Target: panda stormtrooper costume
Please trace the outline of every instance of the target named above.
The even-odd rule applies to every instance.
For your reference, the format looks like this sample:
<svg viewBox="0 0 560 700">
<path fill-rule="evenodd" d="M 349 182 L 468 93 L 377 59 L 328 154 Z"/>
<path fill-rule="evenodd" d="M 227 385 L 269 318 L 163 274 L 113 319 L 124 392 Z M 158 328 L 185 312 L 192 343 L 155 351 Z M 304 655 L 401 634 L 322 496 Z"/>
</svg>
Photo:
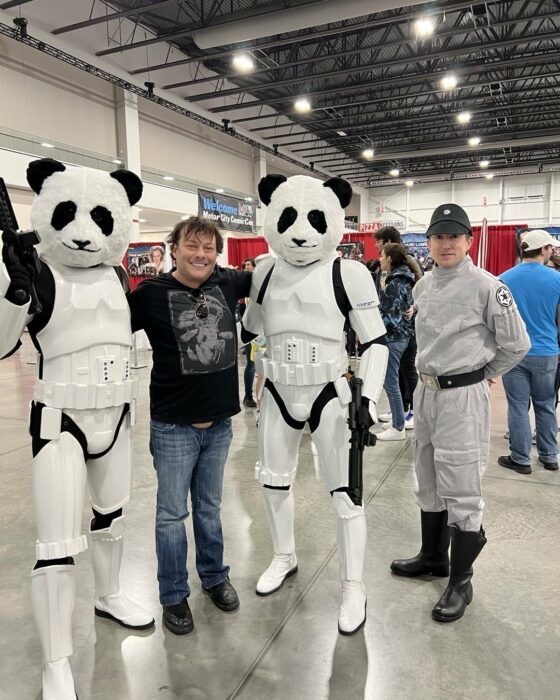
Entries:
<svg viewBox="0 0 560 700">
<path fill-rule="evenodd" d="M 14 280 L 21 282 L 22 268 L 8 259 L 6 234 L 0 273 L 0 358 L 16 350 L 25 325 L 38 352 L 37 376 L 31 408 L 30 429 L 33 455 L 32 478 L 37 533 L 36 560 L 31 582 L 31 604 L 43 648 L 43 700 L 70 700 L 76 697 L 69 659 L 73 652 L 71 622 L 75 598 L 75 570 L 73 557 L 89 547 L 81 530 L 85 489 L 88 482 L 94 515 L 88 536 L 95 581 L 95 613 L 131 629 L 145 629 L 155 624 L 152 616 L 123 594 L 118 581 L 123 550 L 124 520 L 122 509 L 129 499 L 131 487 L 131 458 L 130 443 L 136 397 L 136 379 L 130 375 L 131 326 L 127 301 L 114 267 L 119 265 L 128 245 L 132 205 L 140 199 L 143 184 L 136 175 L 124 169 L 111 173 L 68 167 L 49 158 L 31 162 L 26 173 L 29 184 L 36 193 L 31 212 L 31 223 L 42 239 L 37 248 L 42 267 L 33 282 L 43 311 L 31 316 L 29 300 L 19 305 L 14 302 Z"/>
<path fill-rule="evenodd" d="M 325 182 L 306 176 L 269 175 L 259 182 L 259 197 L 267 207 L 264 223 L 264 236 L 276 256 L 261 260 L 253 274 L 250 304 L 243 319 L 243 337 L 263 334 L 266 338 L 266 353 L 259 361 L 258 372 L 265 378 L 259 422 L 259 461 L 257 468 L 272 536 L 274 553 L 273 561 L 259 579 L 256 590 L 258 595 L 265 596 L 278 591 L 286 578 L 297 572 L 294 532 L 294 502 L 292 488 L 296 473 L 297 454 L 304 424 L 308 422 L 328 490 L 331 494 L 336 515 L 336 529 L 341 568 L 342 593 L 338 625 L 341 634 L 353 634 L 364 624 L 366 616 L 366 594 L 362 579 L 366 540 L 366 527 L 361 490 L 349 482 L 349 446 L 350 432 L 347 422 L 351 392 L 345 375 L 347 364 L 344 340 L 344 324 L 347 319 L 364 346 L 358 375 L 363 381 L 362 395 L 368 402 L 373 423 L 377 420 L 375 406 L 383 385 L 388 354 L 384 339 L 385 329 L 378 307 L 378 297 L 370 274 L 364 265 L 355 261 L 340 259 L 336 251 L 344 232 L 344 210 L 353 194 L 349 183 L 337 177 Z"/>
</svg>

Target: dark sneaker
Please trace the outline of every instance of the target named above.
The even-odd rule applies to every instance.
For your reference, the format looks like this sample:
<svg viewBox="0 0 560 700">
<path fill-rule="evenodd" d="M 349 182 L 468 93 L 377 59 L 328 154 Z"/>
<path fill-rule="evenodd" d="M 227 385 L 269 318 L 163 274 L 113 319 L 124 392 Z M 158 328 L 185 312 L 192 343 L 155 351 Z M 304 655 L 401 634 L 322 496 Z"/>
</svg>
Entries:
<svg viewBox="0 0 560 700">
<path fill-rule="evenodd" d="M 188 603 L 188 599 L 185 597 L 184 601 L 178 605 L 163 606 L 163 625 L 171 632 L 178 635 L 183 635 L 192 632 L 194 628 L 194 624 L 191 612 Z"/>
<path fill-rule="evenodd" d="M 516 462 L 509 456 L 500 456 L 498 459 L 498 464 L 503 467 L 510 469 L 518 473 L 523 474 L 532 474 L 531 465 L 524 465 Z"/>
<path fill-rule="evenodd" d="M 545 469 L 551 471 L 555 471 L 559 469 L 558 463 L 557 461 L 553 462 L 549 462 L 545 461 L 539 457 L 538 456 L 538 461 L 544 468 Z"/>
<path fill-rule="evenodd" d="M 239 608 L 240 604 L 238 596 L 230 581 L 226 579 L 226 580 L 212 587 L 208 588 L 202 587 L 205 594 L 208 595 L 216 607 L 224 611 L 229 612 L 235 611 Z"/>
<path fill-rule="evenodd" d="M 252 397 L 248 397 L 246 396 L 243 400 L 243 406 L 247 408 L 257 408 L 257 404 L 256 403 Z"/>
</svg>

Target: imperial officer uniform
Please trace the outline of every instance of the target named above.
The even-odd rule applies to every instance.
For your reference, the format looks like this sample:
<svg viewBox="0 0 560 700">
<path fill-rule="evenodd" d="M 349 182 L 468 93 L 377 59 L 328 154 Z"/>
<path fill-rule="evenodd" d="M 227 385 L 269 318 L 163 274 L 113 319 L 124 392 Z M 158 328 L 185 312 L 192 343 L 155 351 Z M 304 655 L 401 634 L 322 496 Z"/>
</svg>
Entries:
<svg viewBox="0 0 560 700">
<path fill-rule="evenodd" d="M 415 415 L 415 466 L 418 484 L 417 502 L 421 509 L 422 545 L 420 553 L 415 558 L 393 561 L 391 568 L 396 575 L 416 577 L 423 575 L 450 576 L 449 585 L 431 614 L 437 621 L 446 622 L 459 619 L 472 599 L 472 564 L 486 543 L 482 522 L 483 503 L 481 481 L 488 462 L 490 415 L 490 387 L 487 381 L 508 371 L 521 360 L 530 348 L 530 342 L 522 319 L 507 287 L 491 274 L 475 266 L 466 252 L 471 246 L 472 229 L 466 212 L 457 205 L 444 204 L 434 211 L 427 233 L 431 248 L 448 246 L 441 260 L 450 262 L 437 265 L 417 283 L 413 291 L 416 312 L 417 364 L 420 380 L 414 395 Z M 451 562 L 447 553 L 451 540 Z M 456 259 L 453 248 L 461 250 Z"/>
</svg>

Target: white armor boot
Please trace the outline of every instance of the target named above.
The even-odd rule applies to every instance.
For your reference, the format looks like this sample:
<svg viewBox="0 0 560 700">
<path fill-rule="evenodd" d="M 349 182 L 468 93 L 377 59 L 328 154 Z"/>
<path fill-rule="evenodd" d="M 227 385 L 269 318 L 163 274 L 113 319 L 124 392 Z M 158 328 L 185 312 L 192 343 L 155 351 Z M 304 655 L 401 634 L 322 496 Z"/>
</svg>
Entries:
<svg viewBox="0 0 560 700">
<path fill-rule="evenodd" d="M 340 558 L 342 586 L 342 598 L 339 610 L 338 627 L 340 633 L 344 635 L 352 635 L 362 627 L 366 620 L 366 611 L 367 601 L 365 587 L 362 581 L 363 567 L 367 535 L 365 517 L 362 506 L 355 506 L 346 493 L 336 491 L 333 495 L 334 504 L 337 514 L 336 532 Z"/>
<path fill-rule="evenodd" d="M 124 515 L 114 519 L 109 528 L 95 531 L 89 531 L 89 544 L 95 581 L 95 614 L 100 617 L 104 617 L 114 620 L 124 627 L 134 629 L 147 629 L 155 624 L 154 618 L 146 611 L 123 594 L 120 589 L 119 575 L 123 551 Z"/>
<path fill-rule="evenodd" d="M 270 595 L 281 588 L 286 578 L 295 574 L 298 569 L 297 560 L 295 552 L 294 527 L 294 502 L 292 488 L 288 490 L 262 487 L 266 512 L 273 540 L 274 556 L 271 563 L 258 580 L 256 588 L 257 595 L 264 596 Z"/>
<path fill-rule="evenodd" d="M 31 585 L 31 600 L 33 613 L 42 646 L 44 663 L 42 675 L 42 700 L 75 700 L 76 696 L 69 658 L 73 654 L 72 635 L 72 616 L 75 599 L 75 590 L 74 565 L 55 565 L 37 569 L 32 572 Z"/>
</svg>

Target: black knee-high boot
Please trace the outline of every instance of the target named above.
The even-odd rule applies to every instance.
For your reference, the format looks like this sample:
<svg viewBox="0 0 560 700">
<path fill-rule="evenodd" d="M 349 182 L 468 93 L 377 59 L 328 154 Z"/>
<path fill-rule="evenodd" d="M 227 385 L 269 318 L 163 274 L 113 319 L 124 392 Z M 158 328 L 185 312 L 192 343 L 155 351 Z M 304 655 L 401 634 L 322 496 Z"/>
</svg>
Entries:
<svg viewBox="0 0 560 700">
<path fill-rule="evenodd" d="M 460 619 L 464 614 L 473 597 L 473 590 L 471 580 L 473 573 L 472 565 L 487 542 L 482 526 L 479 532 L 469 532 L 453 529 L 451 544 L 451 571 L 448 586 L 439 601 L 433 609 L 432 614 L 433 619 L 439 622 L 450 622 Z"/>
<path fill-rule="evenodd" d="M 433 512 L 421 511 L 422 546 L 419 554 L 412 558 L 394 560 L 391 565 L 391 569 L 396 575 L 411 577 L 417 577 L 422 575 L 449 576 L 449 556 L 448 552 L 451 534 L 450 529 L 447 525 L 447 511 Z"/>
</svg>

